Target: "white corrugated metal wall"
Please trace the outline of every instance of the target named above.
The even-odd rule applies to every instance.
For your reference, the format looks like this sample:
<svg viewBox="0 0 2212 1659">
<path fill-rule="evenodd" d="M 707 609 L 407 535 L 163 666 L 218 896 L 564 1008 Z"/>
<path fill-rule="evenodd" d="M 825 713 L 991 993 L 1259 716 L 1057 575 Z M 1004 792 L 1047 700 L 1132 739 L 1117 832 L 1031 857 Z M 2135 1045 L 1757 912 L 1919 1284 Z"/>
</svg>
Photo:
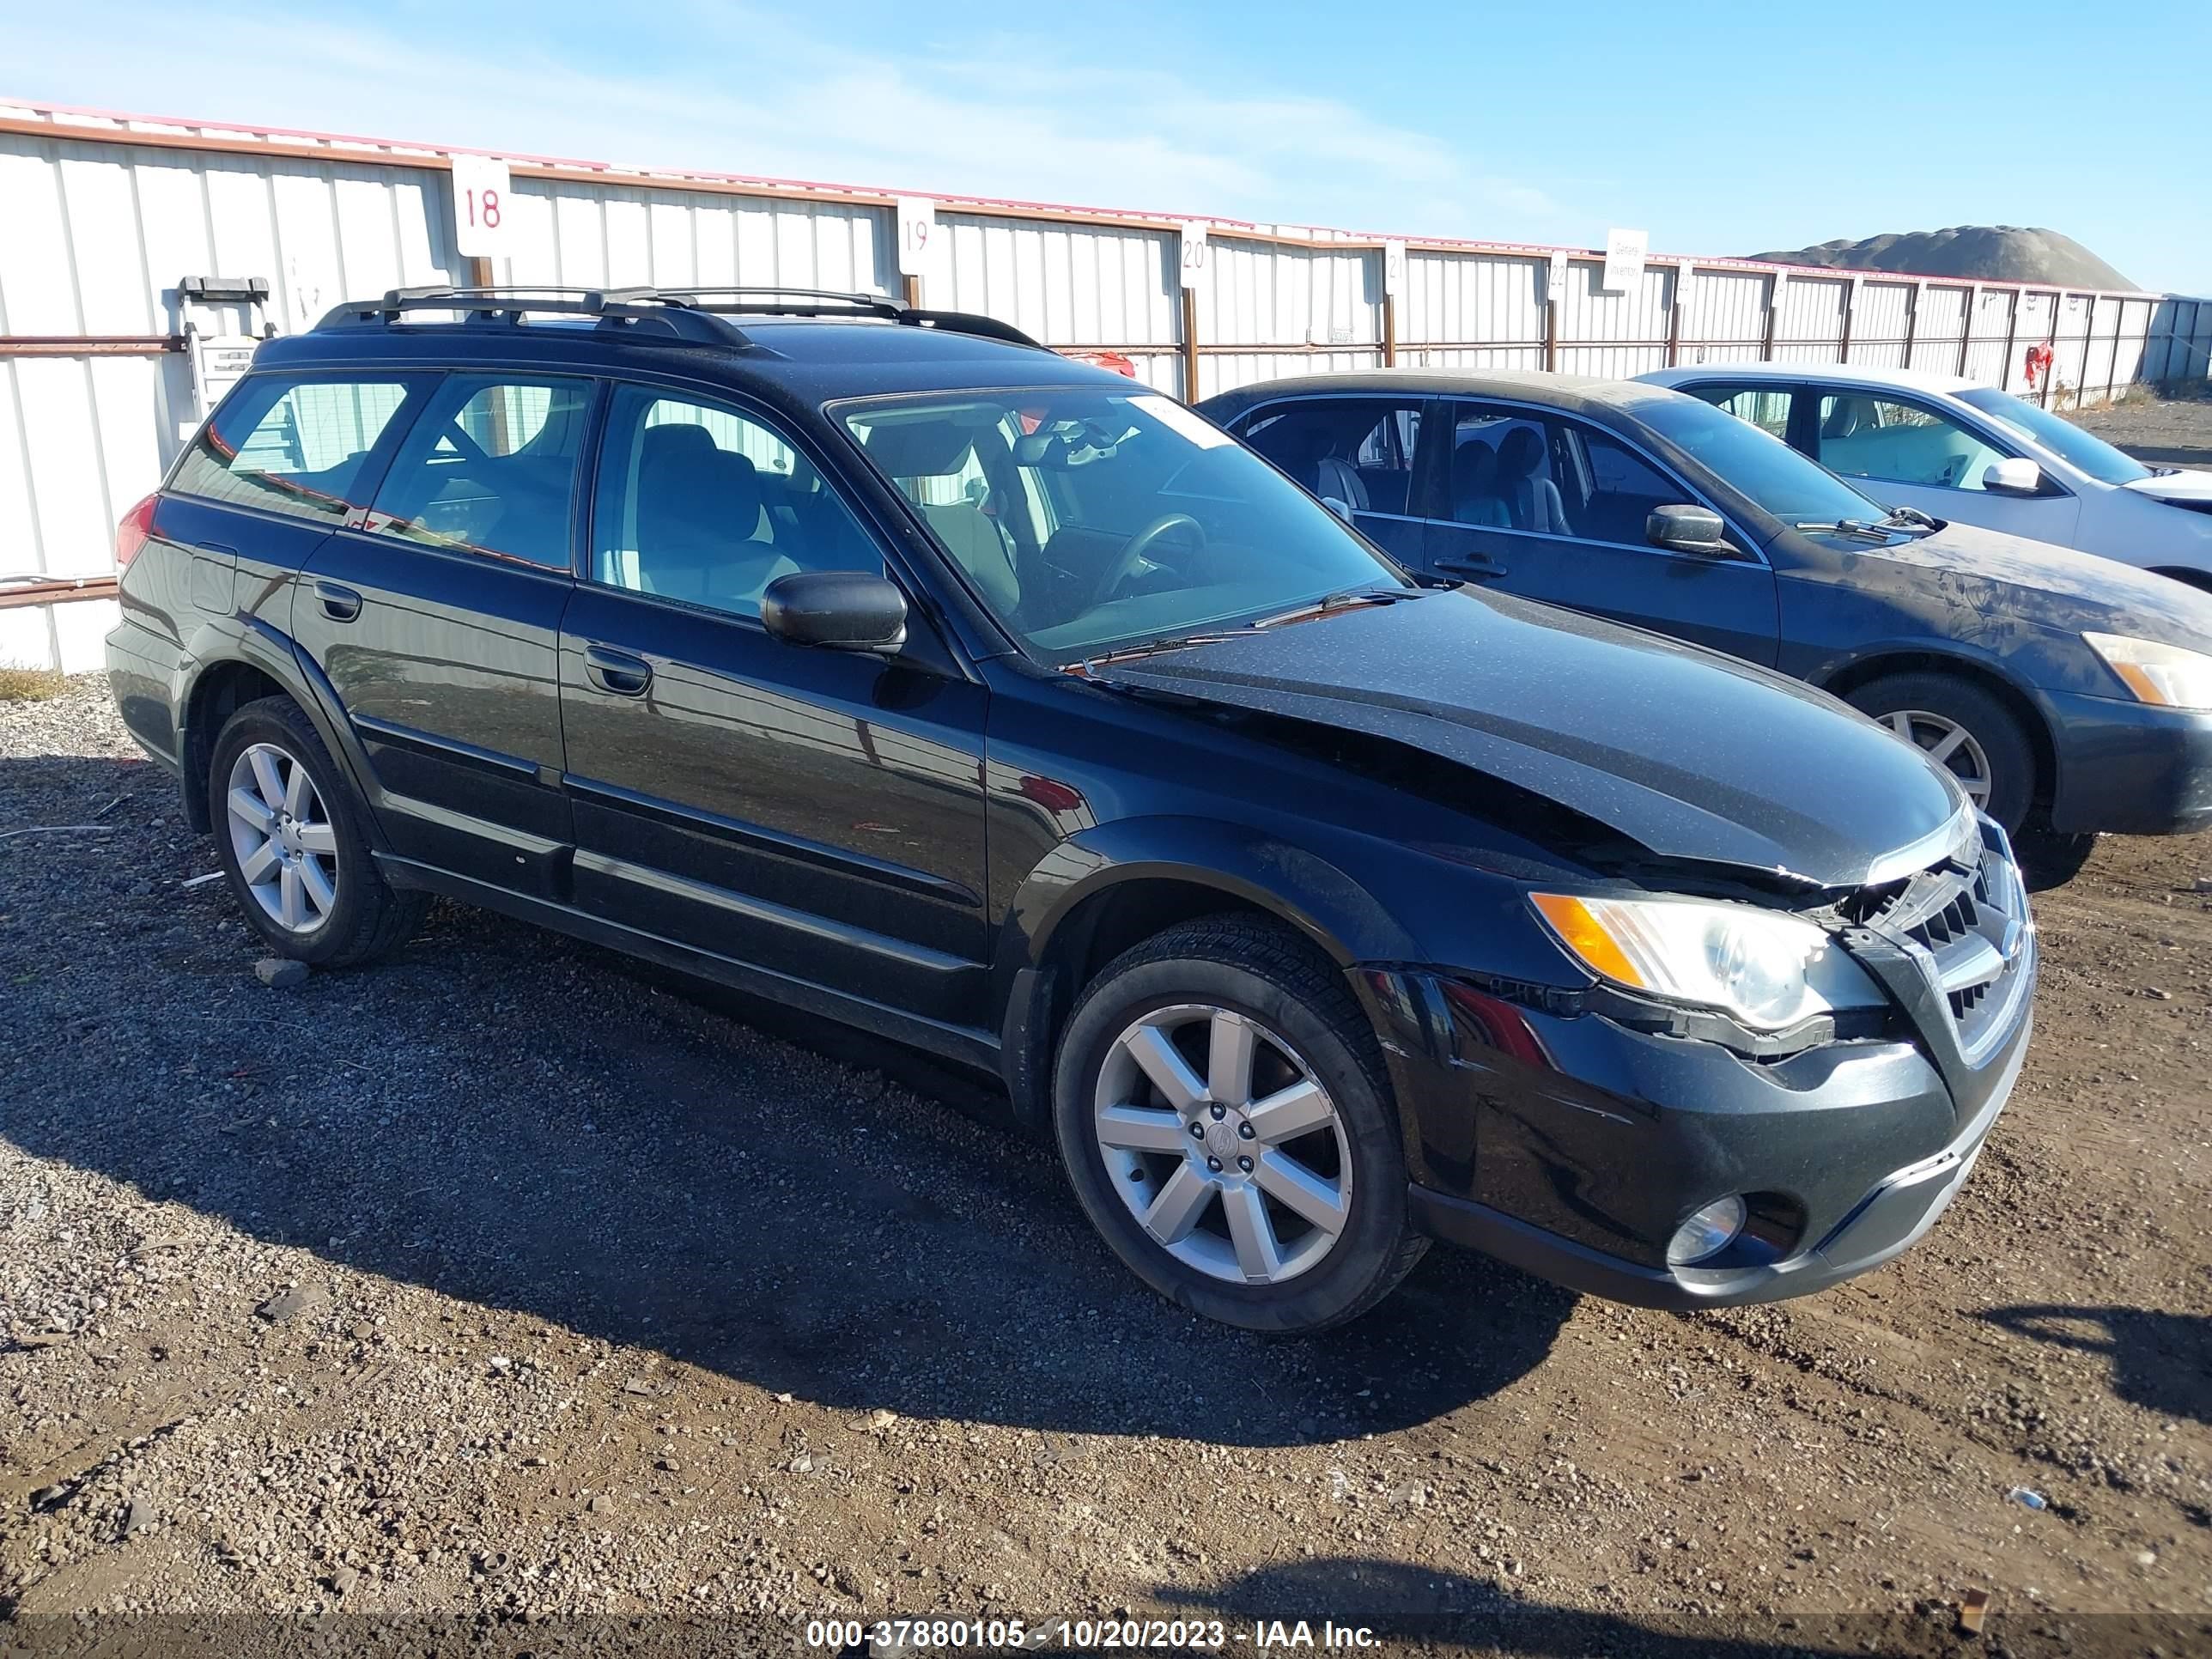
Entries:
<svg viewBox="0 0 2212 1659">
<path fill-rule="evenodd" d="M 2212 301 L 1867 277 L 1850 276 L 1727 262 L 1654 260 L 1627 291 L 1603 291 L 1601 262 L 1583 254 L 1438 242 L 1408 248 L 1401 294 L 1386 301 L 1380 241 L 1345 233 L 1215 222 L 1187 306 L 1177 225 L 1163 220 L 1015 204 L 940 204 L 932 257 L 920 280 L 926 305 L 988 312 L 1063 349 L 1120 351 L 1151 386 L 1203 396 L 1256 380 L 1384 363 L 1630 374 L 1664 363 L 1762 357 L 1859 361 L 1960 372 L 2018 386 L 2028 345 L 2053 338 L 2062 398 L 2100 396 L 2137 380 L 2203 377 L 2212 359 Z M 6 106 L 0 114 L 0 661 L 95 666 L 112 600 L 10 605 L 19 579 L 106 591 L 115 520 L 156 480 L 196 411 L 183 332 L 242 333 L 255 320 L 297 331 L 336 302 L 401 285 L 460 280 L 446 152 L 378 141 L 193 126 Z M 685 175 L 652 176 L 550 161 L 517 163 L 510 203 L 518 246 L 492 273 L 497 281 L 576 286 L 770 284 L 898 295 L 894 201 L 880 192 Z M 180 305 L 177 283 L 188 274 L 268 279 L 267 315 Z M 1187 361 L 1186 319 L 1195 319 L 1196 369 Z"/>
</svg>

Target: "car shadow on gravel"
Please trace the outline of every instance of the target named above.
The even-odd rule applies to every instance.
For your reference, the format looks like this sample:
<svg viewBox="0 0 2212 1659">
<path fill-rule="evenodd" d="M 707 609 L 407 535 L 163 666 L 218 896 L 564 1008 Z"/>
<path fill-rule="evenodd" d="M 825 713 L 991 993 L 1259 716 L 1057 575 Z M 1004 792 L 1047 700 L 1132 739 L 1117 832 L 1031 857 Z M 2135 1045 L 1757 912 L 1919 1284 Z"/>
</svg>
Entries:
<svg viewBox="0 0 2212 1659">
<path fill-rule="evenodd" d="M 2158 1415 L 2212 1424 L 2212 1321 L 2203 1316 L 2116 1306 L 2085 1307 L 2060 1304 L 2025 1304 L 1986 1310 L 1977 1316 L 2015 1334 L 2073 1351 L 2104 1356 L 2110 1362 L 2113 1390 L 2120 1398 Z"/>
<path fill-rule="evenodd" d="M 1213 1327 L 1165 1304 L 1124 1272 L 1080 1216 L 1048 1150 L 1006 1131 L 1002 1095 L 899 1049 L 664 980 L 622 957 L 481 912 L 443 904 L 395 963 L 274 993 L 254 981 L 255 946 L 222 884 L 179 884 L 215 866 L 212 844 L 182 834 L 167 781 L 144 763 L 81 758 L 0 761 L 0 822 L 64 823 L 122 796 L 105 838 L 0 842 L 0 944 L 15 993 L 0 1057 L 42 1086 L 0 1103 L 0 1133 L 21 1147 L 191 1207 L 264 1242 L 308 1249 L 333 1267 L 318 1328 L 338 1338 L 386 1293 L 372 1275 L 528 1316 L 635 1351 L 615 1389 L 668 1358 L 833 1407 L 1048 1429 L 1265 1445 L 1333 1440 L 1428 1421 L 1512 1385 L 1548 1354 L 1575 1297 L 1496 1263 L 1437 1249 L 1386 1304 L 1352 1327 L 1308 1341 L 1267 1340 Z M 275 1285 L 240 1285 L 231 1316 L 245 1326 Z"/>
<path fill-rule="evenodd" d="M 1297 1649 L 1291 1630 L 1274 1645 L 1319 1652 L 1332 1645 L 1322 1626 L 1324 1619 L 1340 1631 L 1364 1626 L 1384 1650 L 1468 1650 L 1485 1655 L 1640 1659 L 1842 1659 L 1844 1655 L 1906 1651 L 1888 1620 L 1813 1616 L 1776 1625 L 1773 1639 L 1744 1633 L 1744 1620 L 1717 1615 L 1655 1622 L 1538 1601 L 1487 1580 L 1387 1559 L 1323 1556 L 1261 1568 L 1211 1589 L 1176 1583 L 1156 1588 L 1161 1602 L 1249 1628 L 1304 1619 L 1311 1625 L 1310 1644 Z"/>
</svg>

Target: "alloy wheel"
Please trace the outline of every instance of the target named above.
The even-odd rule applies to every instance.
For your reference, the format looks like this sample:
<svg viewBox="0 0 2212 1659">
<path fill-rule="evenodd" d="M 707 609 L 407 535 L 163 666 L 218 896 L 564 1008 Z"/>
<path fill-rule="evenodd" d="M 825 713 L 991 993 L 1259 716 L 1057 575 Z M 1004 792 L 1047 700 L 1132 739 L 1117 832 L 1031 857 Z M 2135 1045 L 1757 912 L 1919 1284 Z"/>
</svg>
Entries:
<svg viewBox="0 0 2212 1659">
<path fill-rule="evenodd" d="M 338 877 L 336 830 L 308 770 L 295 756 L 273 744 L 256 742 L 240 751 L 230 769 L 227 800 L 227 820 L 232 847 L 247 889 L 269 919 L 288 932 L 305 934 L 322 925 L 337 902 Z"/>
<path fill-rule="evenodd" d="M 1334 1247 L 1349 1221 L 1352 1172 L 1348 1140 L 1334 1103 L 1313 1071 L 1280 1036 L 1245 1015 L 1210 1005 L 1182 1004 L 1152 1011 L 1129 1025 L 1111 1044 L 1098 1077 L 1092 1114 L 1096 1139 L 1112 1185 L 1146 1233 L 1181 1263 L 1217 1279 L 1255 1285 L 1278 1284 L 1310 1271 Z"/>
<path fill-rule="evenodd" d="M 1883 722 L 1896 735 L 1922 749 L 1933 760 L 1948 768 L 1977 810 L 1986 809 L 1992 786 L 1991 769 L 1985 750 L 1966 727 L 1942 715 L 1921 710 L 1901 710 L 1882 716 Z"/>
</svg>

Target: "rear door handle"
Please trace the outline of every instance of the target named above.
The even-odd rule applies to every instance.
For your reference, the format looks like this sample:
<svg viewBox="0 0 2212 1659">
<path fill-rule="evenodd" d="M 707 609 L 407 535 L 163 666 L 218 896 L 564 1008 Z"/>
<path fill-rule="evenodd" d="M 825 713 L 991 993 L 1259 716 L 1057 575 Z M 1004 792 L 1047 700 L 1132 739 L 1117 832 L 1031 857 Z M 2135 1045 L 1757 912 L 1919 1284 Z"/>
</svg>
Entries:
<svg viewBox="0 0 2212 1659">
<path fill-rule="evenodd" d="M 649 664 L 641 658 L 598 645 L 587 645 L 583 652 L 586 675 L 595 686 L 611 694 L 628 696 L 642 696 L 650 684 L 653 671 Z"/>
<path fill-rule="evenodd" d="M 200 552 L 235 560 L 238 556 L 236 548 L 228 544 L 210 541 L 204 541 L 195 544 L 196 550 Z"/>
<path fill-rule="evenodd" d="M 342 623 L 349 623 L 359 617 L 362 606 L 362 597 L 353 590 L 329 581 L 316 581 L 315 590 L 321 610 L 331 619 Z"/>
</svg>

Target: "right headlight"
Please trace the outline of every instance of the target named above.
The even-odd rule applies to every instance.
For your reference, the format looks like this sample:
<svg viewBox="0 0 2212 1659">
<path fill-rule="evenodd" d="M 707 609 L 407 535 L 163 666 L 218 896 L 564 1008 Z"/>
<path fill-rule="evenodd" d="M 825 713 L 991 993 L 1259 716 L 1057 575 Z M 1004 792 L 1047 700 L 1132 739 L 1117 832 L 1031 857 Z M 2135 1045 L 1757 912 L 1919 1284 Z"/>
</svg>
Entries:
<svg viewBox="0 0 2212 1659">
<path fill-rule="evenodd" d="M 1741 904 L 1666 898 L 1631 900 L 1538 893 L 1530 902 L 1565 949 L 1593 973 L 1614 984 L 1666 1000 L 1723 1011 L 1753 1029 L 1780 1031 L 1814 1015 L 1838 1009 L 1883 1006 L 1880 988 L 1819 927 L 1795 916 Z"/>
<path fill-rule="evenodd" d="M 2154 641 L 2097 633 L 2084 633 L 2082 638 L 2139 701 L 2152 705 L 2192 710 L 2212 710 L 2212 655 Z"/>
</svg>

